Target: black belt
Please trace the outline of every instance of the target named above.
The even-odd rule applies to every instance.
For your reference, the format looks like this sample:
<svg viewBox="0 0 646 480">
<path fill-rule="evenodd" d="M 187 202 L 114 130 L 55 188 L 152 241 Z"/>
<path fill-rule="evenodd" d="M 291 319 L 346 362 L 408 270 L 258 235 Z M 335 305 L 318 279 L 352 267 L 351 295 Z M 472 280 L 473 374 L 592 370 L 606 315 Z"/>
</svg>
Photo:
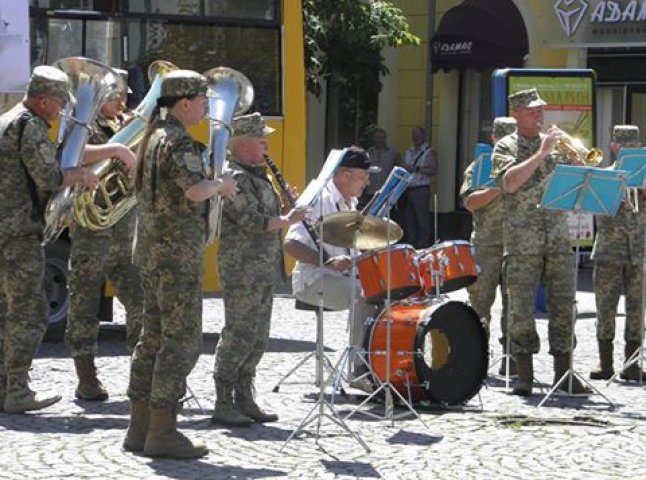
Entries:
<svg viewBox="0 0 646 480">
<path fill-rule="evenodd" d="M 423 188 L 430 188 L 430 185 L 420 185 L 418 186 L 408 187 L 407 190 L 411 190 Z"/>
</svg>

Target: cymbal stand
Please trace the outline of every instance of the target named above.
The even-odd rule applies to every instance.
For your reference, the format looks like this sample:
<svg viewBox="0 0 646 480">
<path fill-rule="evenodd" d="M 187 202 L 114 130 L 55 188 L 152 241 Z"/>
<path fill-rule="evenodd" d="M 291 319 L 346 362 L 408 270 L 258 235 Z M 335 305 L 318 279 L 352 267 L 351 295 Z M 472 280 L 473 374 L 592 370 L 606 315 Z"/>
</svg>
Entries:
<svg viewBox="0 0 646 480">
<path fill-rule="evenodd" d="M 580 207 L 575 207 L 575 211 L 578 216 L 578 221 L 575 250 L 574 287 L 575 298 L 572 303 L 571 326 L 571 346 L 569 368 L 553 386 L 537 406 L 542 407 L 545 403 L 567 379 L 568 383 L 568 392 L 571 396 L 573 385 L 573 377 L 575 376 L 582 382 L 591 388 L 593 392 L 598 394 L 605 399 L 608 404 L 613 408 L 615 407 L 614 403 L 581 375 L 573 369 L 573 363 L 574 351 L 576 342 L 575 331 L 577 311 L 576 300 L 576 294 L 578 287 L 579 253 L 580 235 L 582 212 Z"/>
<path fill-rule="evenodd" d="M 329 382 L 324 381 L 323 376 L 324 338 L 323 320 L 324 308 L 324 285 L 321 283 L 319 294 L 318 311 L 316 323 L 317 334 L 316 339 L 316 354 L 317 358 L 316 367 L 316 373 L 317 383 L 319 387 L 318 398 L 308 413 L 295 430 L 290 434 L 281 447 L 279 451 L 282 452 L 286 445 L 298 434 L 304 432 L 306 427 L 310 424 L 316 421 L 316 425 L 315 436 L 317 445 L 320 439 L 320 430 L 324 419 L 327 419 L 344 430 L 356 440 L 364 449 L 366 453 L 370 453 L 370 449 L 361 437 L 350 429 L 343 419 L 339 417 L 332 404 L 326 399 L 325 394 L 326 388 Z M 323 258 L 323 249 L 319 248 L 319 267 L 322 268 L 324 263 Z M 323 228 L 322 224 L 318 232 L 321 244 L 323 244 Z M 320 211 L 319 213 L 322 218 L 322 199 L 319 199 Z"/>
<path fill-rule="evenodd" d="M 384 403 L 384 412 L 383 416 L 364 411 L 363 413 L 373 418 L 389 420 L 393 426 L 395 418 L 403 418 L 411 414 L 418 418 L 424 426 L 429 428 L 414 408 L 411 401 L 410 385 L 407 381 L 408 389 L 408 400 L 395 388 L 390 379 L 391 377 L 391 344 L 392 320 L 390 319 L 391 307 L 391 260 L 390 223 L 388 223 L 387 235 L 388 241 L 386 256 L 387 295 L 385 304 L 386 322 L 386 371 L 383 379 L 379 379 L 370 365 L 368 365 L 374 379 L 380 380 L 380 385 L 356 407 L 343 418 L 346 420 L 361 410 L 361 408 L 383 391 L 385 396 Z M 398 415 L 394 414 L 393 392 L 409 411 Z M 390 198 L 388 198 L 386 211 L 390 217 Z"/>
<path fill-rule="evenodd" d="M 645 331 L 644 318 L 646 311 L 646 231 L 644 235 L 644 240 L 642 264 L 642 292 L 641 307 L 640 346 L 625 362 L 619 370 L 614 373 L 607 383 L 608 385 L 619 375 L 635 364 L 639 364 L 639 368 L 640 372 L 639 377 L 639 385 L 643 385 L 644 379 L 643 371 L 645 350 L 644 345 Z M 638 197 L 634 200 L 637 206 Z"/>
</svg>

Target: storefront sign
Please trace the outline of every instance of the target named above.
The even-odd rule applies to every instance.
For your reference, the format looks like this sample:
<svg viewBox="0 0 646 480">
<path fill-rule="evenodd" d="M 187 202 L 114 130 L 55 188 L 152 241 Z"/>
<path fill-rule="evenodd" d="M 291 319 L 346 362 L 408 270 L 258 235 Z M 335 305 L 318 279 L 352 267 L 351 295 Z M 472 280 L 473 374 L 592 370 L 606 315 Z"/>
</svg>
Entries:
<svg viewBox="0 0 646 480">
<path fill-rule="evenodd" d="M 564 43 L 560 46 L 567 47 L 611 46 L 619 44 L 626 46 L 646 46 L 646 0 L 556 0 L 553 5 L 554 14 L 560 28 L 559 35 Z M 561 43 L 558 38 L 555 43 Z"/>
</svg>

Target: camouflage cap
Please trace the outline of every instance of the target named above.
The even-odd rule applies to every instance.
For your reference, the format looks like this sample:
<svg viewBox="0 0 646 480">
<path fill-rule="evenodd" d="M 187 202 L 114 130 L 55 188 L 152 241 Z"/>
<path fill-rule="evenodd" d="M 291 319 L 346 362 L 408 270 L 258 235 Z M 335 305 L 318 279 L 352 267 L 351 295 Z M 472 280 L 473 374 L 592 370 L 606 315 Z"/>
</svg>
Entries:
<svg viewBox="0 0 646 480">
<path fill-rule="evenodd" d="M 640 143 L 640 138 L 639 127 L 635 125 L 615 125 L 613 128 L 612 137 L 612 141 L 618 143 L 624 144 L 633 143 Z"/>
<path fill-rule="evenodd" d="M 131 89 L 128 85 L 128 71 L 123 69 L 113 67 L 112 69 L 121 77 L 125 84 L 127 88 L 127 93 L 129 94 L 133 93 Z"/>
<path fill-rule="evenodd" d="M 234 118 L 232 128 L 233 126 L 234 136 L 265 136 L 270 134 L 276 130 L 266 125 L 264 119 L 259 112 L 255 112 L 247 115 L 242 115 Z"/>
<path fill-rule="evenodd" d="M 203 75 L 191 70 L 175 70 L 164 76 L 161 88 L 161 97 L 189 97 L 197 95 L 206 95 L 207 89 L 207 80 Z"/>
<path fill-rule="evenodd" d="M 56 67 L 43 65 L 35 67 L 27 85 L 26 91 L 29 96 L 50 96 L 59 98 L 65 101 L 74 101 L 74 97 L 70 91 L 70 84 L 69 79 L 66 73 Z"/>
<path fill-rule="evenodd" d="M 511 117 L 496 117 L 493 122 L 492 134 L 498 139 L 511 134 L 517 129 L 517 123 L 515 118 Z"/>
<path fill-rule="evenodd" d="M 521 107 L 530 108 L 548 105 L 540 96 L 536 88 L 530 88 L 532 89 L 523 90 L 519 91 L 508 96 L 509 106 L 512 108 L 523 108 Z"/>
</svg>

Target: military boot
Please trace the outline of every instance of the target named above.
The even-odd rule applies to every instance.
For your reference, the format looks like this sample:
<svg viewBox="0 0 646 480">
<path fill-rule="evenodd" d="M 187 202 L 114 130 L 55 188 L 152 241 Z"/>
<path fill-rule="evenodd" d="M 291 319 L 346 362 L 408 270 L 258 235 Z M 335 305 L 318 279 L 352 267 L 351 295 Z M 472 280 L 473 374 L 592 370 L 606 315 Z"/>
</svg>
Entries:
<svg viewBox="0 0 646 480">
<path fill-rule="evenodd" d="M 29 378 L 27 369 L 7 372 L 7 386 L 6 393 L 3 404 L 4 411 L 8 413 L 20 413 L 28 411 L 39 410 L 48 407 L 61 400 L 62 396 L 58 395 L 44 396 L 37 394 L 28 387 Z"/>
<path fill-rule="evenodd" d="M 149 426 L 143 449 L 143 455 L 150 457 L 166 457 L 182 459 L 197 458 L 205 455 L 208 451 L 205 445 L 199 444 L 195 444 L 184 435 L 176 429 L 177 410 L 157 409 L 151 408 Z"/>
<path fill-rule="evenodd" d="M 264 412 L 254 400 L 253 383 L 251 378 L 243 378 L 235 385 L 235 407 L 237 411 L 259 423 L 266 423 L 278 421 L 278 417 L 276 414 Z"/>
<path fill-rule="evenodd" d="M 105 401 L 108 397 L 108 393 L 98 378 L 93 355 L 86 354 L 74 357 L 74 362 L 79 382 L 75 392 L 76 398 L 91 401 Z"/>
<path fill-rule="evenodd" d="M 590 372 L 590 378 L 596 380 L 608 380 L 614 375 L 613 362 L 613 342 L 606 340 L 598 340 L 598 345 L 600 364 L 598 369 Z"/>
<path fill-rule="evenodd" d="M 640 381 L 640 375 L 643 380 L 646 380 L 646 372 L 641 371 L 640 369 L 639 361 L 634 364 L 622 371 L 619 378 L 630 381 Z M 625 346 L 625 359 L 626 363 L 640 347 L 640 343 L 636 342 L 627 342 Z"/>
<path fill-rule="evenodd" d="M 147 401 L 137 400 L 130 402 L 130 420 L 126 436 L 123 443 L 124 450 L 132 452 L 138 452 L 143 450 L 147 434 L 149 429 L 150 413 L 149 407 Z"/>
<path fill-rule="evenodd" d="M 515 356 L 518 373 L 518 379 L 512 391 L 513 395 L 524 396 L 530 396 L 532 392 L 533 380 L 533 358 L 532 354 L 516 354 Z"/>
<path fill-rule="evenodd" d="M 501 340 L 502 344 L 503 352 L 504 356 L 501 361 L 498 373 L 502 376 L 507 376 L 507 353 L 508 355 L 506 339 L 504 336 Z M 509 377 L 517 376 L 518 372 L 517 371 L 517 367 L 515 359 L 511 355 L 509 358 Z"/>
<path fill-rule="evenodd" d="M 570 379 L 566 377 L 561 383 L 557 389 L 559 392 L 574 396 L 587 396 L 593 392 L 585 385 L 581 383 L 574 373 L 571 374 L 572 387 L 571 392 L 569 387 L 570 383 Z M 554 354 L 554 379 L 553 386 L 564 376 L 569 369 L 570 363 L 571 353 L 566 353 L 562 354 Z"/>
<path fill-rule="evenodd" d="M 216 381 L 216 399 L 214 411 L 211 419 L 211 423 L 237 427 L 244 427 L 252 425 L 255 420 L 237 410 L 233 400 L 233 386 L 224 382 Z"/>
</svg>

